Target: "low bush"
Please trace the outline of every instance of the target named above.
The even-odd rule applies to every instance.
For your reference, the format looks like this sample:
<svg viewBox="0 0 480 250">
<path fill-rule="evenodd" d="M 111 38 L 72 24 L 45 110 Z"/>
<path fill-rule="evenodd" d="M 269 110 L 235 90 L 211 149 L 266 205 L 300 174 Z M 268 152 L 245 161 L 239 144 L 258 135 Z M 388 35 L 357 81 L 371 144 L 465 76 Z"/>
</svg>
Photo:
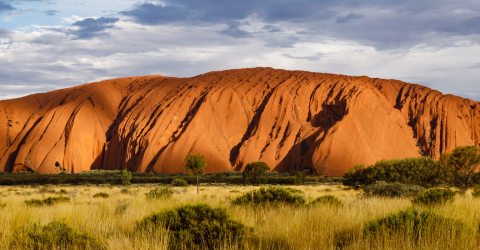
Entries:
<svg viewBox="0 0 480 250">
<path fill-rule="evenodd" d="M 172 197 L 173 193 L 168 187 L 163 187 L 165 188 L 158 188 L 150 190 L 147 194 L 146 192 L 145 194 L 147 200 L 166 199 L 170 199 Z"/>
<path fill-rule="evenodd" d="M 280 204 L 301 205 L 305 204 L 306 200 L 305 200 L 304 196 L 298 194 L 294 194 L 286 188 L 278 187 L 270 187 L 266 189 L 262 187 L 262 188 L 246 192 L 232 201 L 232 205 L 236 205 L 257 204 L 255 205 L 264 204 Z"/>
<path fill-rule="evenodd" d="M 287 187 L 286 189 L 291 192 L 294 193 L 302 194 L 305 192 L 303 191 L 298 189 Z"/>
<path fill-rule="evenodd" d="M 447 183 L 452 183 L 452 178 L 453 174 L 452 169 L 439 161 L 426 157 L 419 157 L 415 158 L 411 158 L 387 160 L 382 160 L 377 162 L 373 165 L 366 167 L 361 163 L 345 173 L 342 181 L 344 185 L 356 188 L 361 188 L 373 184 L 377 181 L 385 181 L 389 183 L 397 182 L 417 185 L 425 187 L 432 187 Z"/>
<path fill-rule="evenodd" d="M 53 205 L 57 203 L 64 202 L 70 202 L 70 198 L 69 197 L 59 196 L 57 197 L 49 197 L 45 199 L 34 199 L 26 200 L 24 201 L 27 206 L 38 206 L 49 205 L 49 206 Z"/>
<path fill-rule="evenodd" d="M 375 183 L 367 186 L 363 189 L 364 193 L 368 196 L 372 196 L 395 197 L 408 197 L 415 196 L 422 192 L 426 189 L 418 185 L 399 183 L 400 182 L 389 183 L 382 181 L 378 181 Z"/>
<path fill-rule="evenodd" d="M 310 202 L 310 205 L 322 204 L 329 205 L 333 207 L 340 207 L 344 206 L 344 202 L 341 200 L 336 196 L 327 194 L 319 197 Z"/>
<path fill-rule="evenodd" d="M 67 224 L 64 220 L 54 221 L 46 225 L 41 225 L 38 223 L 28 223 L 25 227 L 14 230 L 13 239 L 10 244 L 11 249 L 106 249 L 107 247 L 105 243 L 86 232 L 82 232 L 75 228 Z"/>
<path fill-rule="evenodd" d="M 417 195 L 411 202 L 415 204 L 428 206 L 444 204 L 448 202 L 454 201 L 456 193 L 453 190 L 449 189 L 444 189 L 437 188 L 428 190 L 427 191 Z"/>
<path fill-rule="evenodd" d="M 449 218 L 440 215 L 428 209 L 422 211 L 412 207 L 394 213 L 388 214 L 386 217 L 370 221 L 366 223 L 363 232 L 363 236 L 377 238 L 382 234 L 392 235 L 397 234 L 405 236 L 411 236 L 414 240 L 418 240 L 422 236 L 438 236 L 435 234 L 440 234 L 448 232 L 446 235 L 457 236 L 467 233 L 468 229 L 467 224 L 462 221 Z"/>
<path fill-rule="evenodd" d="M 5 178 L 0 180 L 0 185 L 6 185 L 10 186 L 11 185 L 15 185 L 15 183 L 16 183 L 14 179 L 9 178 Z"/>
<path fill-rule="evenodd" d="M 93 198 L 108 198 L 111 196 L 107 193 L 103 192 L 99 192 L 98 194 L 97 192 L 94 196 L 93 194 Z"/>
<path fill-rule="evenodd" d="M 475 198 L 479 198 L 480 196 L 480 186 L 478 187 L 476 187 L 472 192 L 472 196 Z"/>
<path fill-rule="evenodd" d="M 169 240 L 169 249 L 216 249 L 220 247 L 224 241 L 228 241 L 242 245 L 245 238 L 246 228 L 242 223 L 232 219 L 226 208 L 221 207 L 213 208 L 209 205 L 200 203 L 201 204 L 188 204 L 151 214 L 136 222 L 136 229 L 142 232 L 152 232 L 158 230 L 168 231 L 170 235 Z"/>
<path fill-rule="evenodd" d="M 184 186 L 188 186 L 188 185 L 187 181 L 186 181 L 182 179 L 175 179 L 171 182 L 171 186 L 172 185 L 176 187 Z"/>
<path fill-rule="evenodd" d="M 38 192 L 41 193 L 55 193 L 55 189 L 51 188 L 48 186 L 41 186 L 43 187 L 39 188 Z"/>
</svg>

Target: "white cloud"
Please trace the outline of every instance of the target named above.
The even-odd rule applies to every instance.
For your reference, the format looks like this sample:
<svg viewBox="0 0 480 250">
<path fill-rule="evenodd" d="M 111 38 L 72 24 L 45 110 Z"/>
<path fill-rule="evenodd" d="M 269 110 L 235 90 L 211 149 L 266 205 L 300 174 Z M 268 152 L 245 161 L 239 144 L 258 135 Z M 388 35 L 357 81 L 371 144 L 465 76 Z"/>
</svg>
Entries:
<svg viewBox="0 0 480 250">
<path fill-rule="evenodd" d="M 437 27 L 430 23 L 443 13 L 452 17 L 463 15 L 475 17 L 479 11 L 443 7 L 435 11 L 407 14 L 419 10 L 376 8 L 359 6 L 346 11 L 340 8 L 337 15 L 327 20 L 309 20 L 297 23 L 272 17 L 275 22 L 267 20 L 256 14 L 250 14 L 234 25 L 214 20 L 207 24 L 190 23 L 153 25 L 142 25 L 123 18 L 104 31 L 108 36 L 92 36 L 87 39 L 74 39 L 72 24 L 87 18 L 79 16 L 60 17 L 60 24 L 42 25 L 29 25 L 12 32 L 0 32 L 0 88 L 2 93 L 0 99 L 4 99 L 111 78 L 154 74 L 183 77 L 192 76 L 212 71 L 261 66 L 285 69 L 353 75 L 366 75 L 372 77 L 395 79 L 426 85 L 445 93 L 452 93 L 480 101 L 478 59 L 480 35 L 470 31 L 447 36 L 442 30 L 444 23 Z M 336 17 L 346 17 L 351 13 L 356 13 L 354 17 L 336 24 Z M 401 28 L 399 21 L 410 15 L 412 20 L 405 20 L 406 27 Z M 377 21 L 390 21 L 383 25 Z M 247 32 L 249 36 L 242 36 L 243 32 Z M 413 26 L 416 21 L 421 26 Z M 369 33 L 360 33 L 370 29 Z"/>
</svg>

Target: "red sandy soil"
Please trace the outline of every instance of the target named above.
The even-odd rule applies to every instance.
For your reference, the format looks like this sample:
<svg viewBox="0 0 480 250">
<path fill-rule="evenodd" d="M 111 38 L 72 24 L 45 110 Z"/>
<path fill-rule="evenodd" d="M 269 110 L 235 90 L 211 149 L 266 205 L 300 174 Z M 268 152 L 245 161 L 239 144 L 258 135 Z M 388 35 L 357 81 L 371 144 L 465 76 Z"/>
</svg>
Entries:
<svg viewBox="0 0 480 250">
<path fill-rule="evenodd" d="M 0 101 L 0 165 L 0 171 L 37 171 L 41 173 L 56 173 L 55 161 L 73 173 L 94 169 L 128 169 L 132 171 L 172 173 L 184 172 L 183 161 L 188 153 L 201 153 L 207 158 L 206 172 L 213 172 L 234 170 L 242 171 L 248 162 L 264 161 L 276 172 L 292 172 L 311 168 L 319 175 L 341 175 L 358 163 L 372 164 L 379 160 L 419 156 L 419 150 L 434 158 L 461 145 L 480 145 L 480 103 L 452 95 L 445 95 L 429 88 L 400 81 L 298 71 L 277 70 L 270 68 L 251 68 L 208 73 L 190 78 L 178 78 L 158 76 L 132 77 L 102 81 L 16 99 Z"/>
</svg>

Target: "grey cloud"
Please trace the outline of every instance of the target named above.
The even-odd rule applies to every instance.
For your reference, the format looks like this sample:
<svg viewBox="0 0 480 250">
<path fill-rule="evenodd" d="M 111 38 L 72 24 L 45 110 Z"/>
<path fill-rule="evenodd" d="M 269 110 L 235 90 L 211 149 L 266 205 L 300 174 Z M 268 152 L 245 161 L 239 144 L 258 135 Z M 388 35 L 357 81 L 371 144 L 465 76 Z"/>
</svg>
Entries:
<svg viewBox="0 0 480 250">
<path fill-rule="evenodd" d="M 329 9 L 329 4 L 332 0 L 325 1 L 303 0 L 299 1 L 283 0 L 274 1 L 270 0 L 260 0 L 228 1 L 206 0 L 202 1 L 188 0 L 166 0 L 164 5 L 150 3 L 146 3 L 134 6 L 131 10 L 119 12 L 120 14 L 131 17 L 137 22 L 146 25 L 158 25 L 179 22 L 191 24 L 202 24 L 223 23 L 227 21 L 240 20 L 246 19 L 250 15 L 257 14 L 259 18 L 266 22 L 271 23 L 280 21 L 301 22 L 331 18 L 336 13 Z"/>
<path fill-rule="evenodd" d="M 165 6 L 157 5 L 150 3 L 144 3 L 129 11 L 123 11 L 119 13 L 133 18 L 135 22 L 146 25 L 157 25 L 179 21 L 186 21 L 191 14 L 191 10 L 181 6 L 175 5 L 169 6 Z"/>
<path fill-rule="evenodd" d="M 133 21 L 145 25 L 168 25 L 201 26 L 220 24 L 229 25 L 220 34 L 236 37 L 256 36 L 249 34 L 230 23 L 246 20 L 250 16 L 266 24 L 264 30 L 277 34 L 284 30 L 283 25 L 287 24 L 298 34 L 320 35 L 337 39 L 354 41 L 363 45 L 371 46 L 379 50 L 409 49 L 421 44 L 425 46 L 442 47 L 455 46 L 455 36 L 475 35 L 480 34 L 480 18 L 471 13 L 480 12 L 480 5 L 474 0 L 466 0 L 459 2 L 455 2 L 447 0 L 426 0 L 420 1 L 408 0 L 404 1 L 394 0 L 377 1 L 371 0 L 345 0 L 341 1 L 329 0 L 322 1 L 314 0 L 259 0 L 229 1 L 207 0 L 163 0 L 162 4 L 152 3 L 145 3 L 133 6 L 131 10 L 120 12 L 120 14 L 131 17 Z M 457 10 L 470 10 L 465 14 L 455 11 Z M 332 25 L 331 19 L 337 24 L 350 24 L 348 25 Z M 343 16 L 337 16 L 341 12 L 350 14 Z M 473 43 L 479 43 L 473 38 L 469 38 Z M 274 26 L 278 28 L 270 28 L 266 25 Z M 365 19 L 360 22 L 354 22 L 360 19 Z"/>
<path fill-rule="evenodd" d="M 241 24 L 237 22 L 230 22 L 230 23 L 227 28 L 219 32 L 221 34 L 230 35 L 228 36 L 239 38 L 246 37 L 250 37 L 251 35 L 250 33 L 239 28 L 239 27 Z"/>
<path fill-rule="evenodd" d="M 77 30 L 71 30 L 70 33 L 76 36 L 77 39 L 88 39 L 99 36 L 104 36 L 108 35 L 105 30 L 109 28 L 113 28 L 114 26 L 113 24 L 120 20 L 117 18 L 110 18 L 102 17 L 97 19 L 91 18 L 87 18 L 83 20 L 74 23 L 71 25 L 80 28 Z"/>
<path fill-rule="evenodd" d="M 4 28 L 0 28 L 0 37 L 8 37 L 8 35 L 9 35 L 13 32 L 9 30 Z"/>
<path fill-rule="evenodd" d="M 284 56 L 288 58 L 295 59 L 305 60 L 312 61 L 317 61 L 321 59 L 321 57 L 325 54 L 321 53 L 318 53 L 318 54 L 311 56 L 293 56 L 289 54 L 281 54 Z"/>
<path fill-rule="evenodd" d="M 45 14 L 49 16 L 54 16 L 61 11 L 52 10 L 48 10 L 44 12 L 46 13 Z"/>
<path fill-rule="evenodd" d="M 347 15 L 342 17 L 338 17 L 336 20 L 336 23 L 340 23 L 341 24 L 346 23 L 350 23 L 354 21 L 355 20 L 361 19 L 365 17 L 366 17 L 366 15 L 351 13 Z"/>
<path fill-rule="evenodd" d="M 15 8 L 14 8 L 9 4 L 5 3 L 2 1 L 0 1 L 0 14 L 6 12 L 15 10 Z"/>
<path fill-rule="evenodd" d="M 262 28 L 262 29 L 267 31 L 268 32 L 272 33 L 281 32 L 282 30 L 276 26 L 274 25 L 264 25 Z"/>
<path fill-rule="evenodd" d="M 470 69 L 480 69 L 480 62 L 473 64 L 465 68 Z"/>
</svg>

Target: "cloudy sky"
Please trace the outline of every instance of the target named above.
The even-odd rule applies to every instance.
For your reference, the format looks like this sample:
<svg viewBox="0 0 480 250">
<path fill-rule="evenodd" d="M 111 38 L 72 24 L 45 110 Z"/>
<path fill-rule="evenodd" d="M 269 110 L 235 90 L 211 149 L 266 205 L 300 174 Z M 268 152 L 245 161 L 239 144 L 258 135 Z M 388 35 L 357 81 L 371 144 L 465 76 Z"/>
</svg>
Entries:
<svg viewBox="0 0 480 250">
<path fill-rule="evenodd" d="M 397 79 L 430 87 L 447 94 L 453 94 L 480 101 L 480 0 L 211 0 L 174 0 L 152 1 L 120 0 L 0 0 L 0 99 L 7 99 L 110 78 L 158 74 L 167 76 L 188 77 L 212 71 L 260 66 L 273 68 Z"/>
</svg>

